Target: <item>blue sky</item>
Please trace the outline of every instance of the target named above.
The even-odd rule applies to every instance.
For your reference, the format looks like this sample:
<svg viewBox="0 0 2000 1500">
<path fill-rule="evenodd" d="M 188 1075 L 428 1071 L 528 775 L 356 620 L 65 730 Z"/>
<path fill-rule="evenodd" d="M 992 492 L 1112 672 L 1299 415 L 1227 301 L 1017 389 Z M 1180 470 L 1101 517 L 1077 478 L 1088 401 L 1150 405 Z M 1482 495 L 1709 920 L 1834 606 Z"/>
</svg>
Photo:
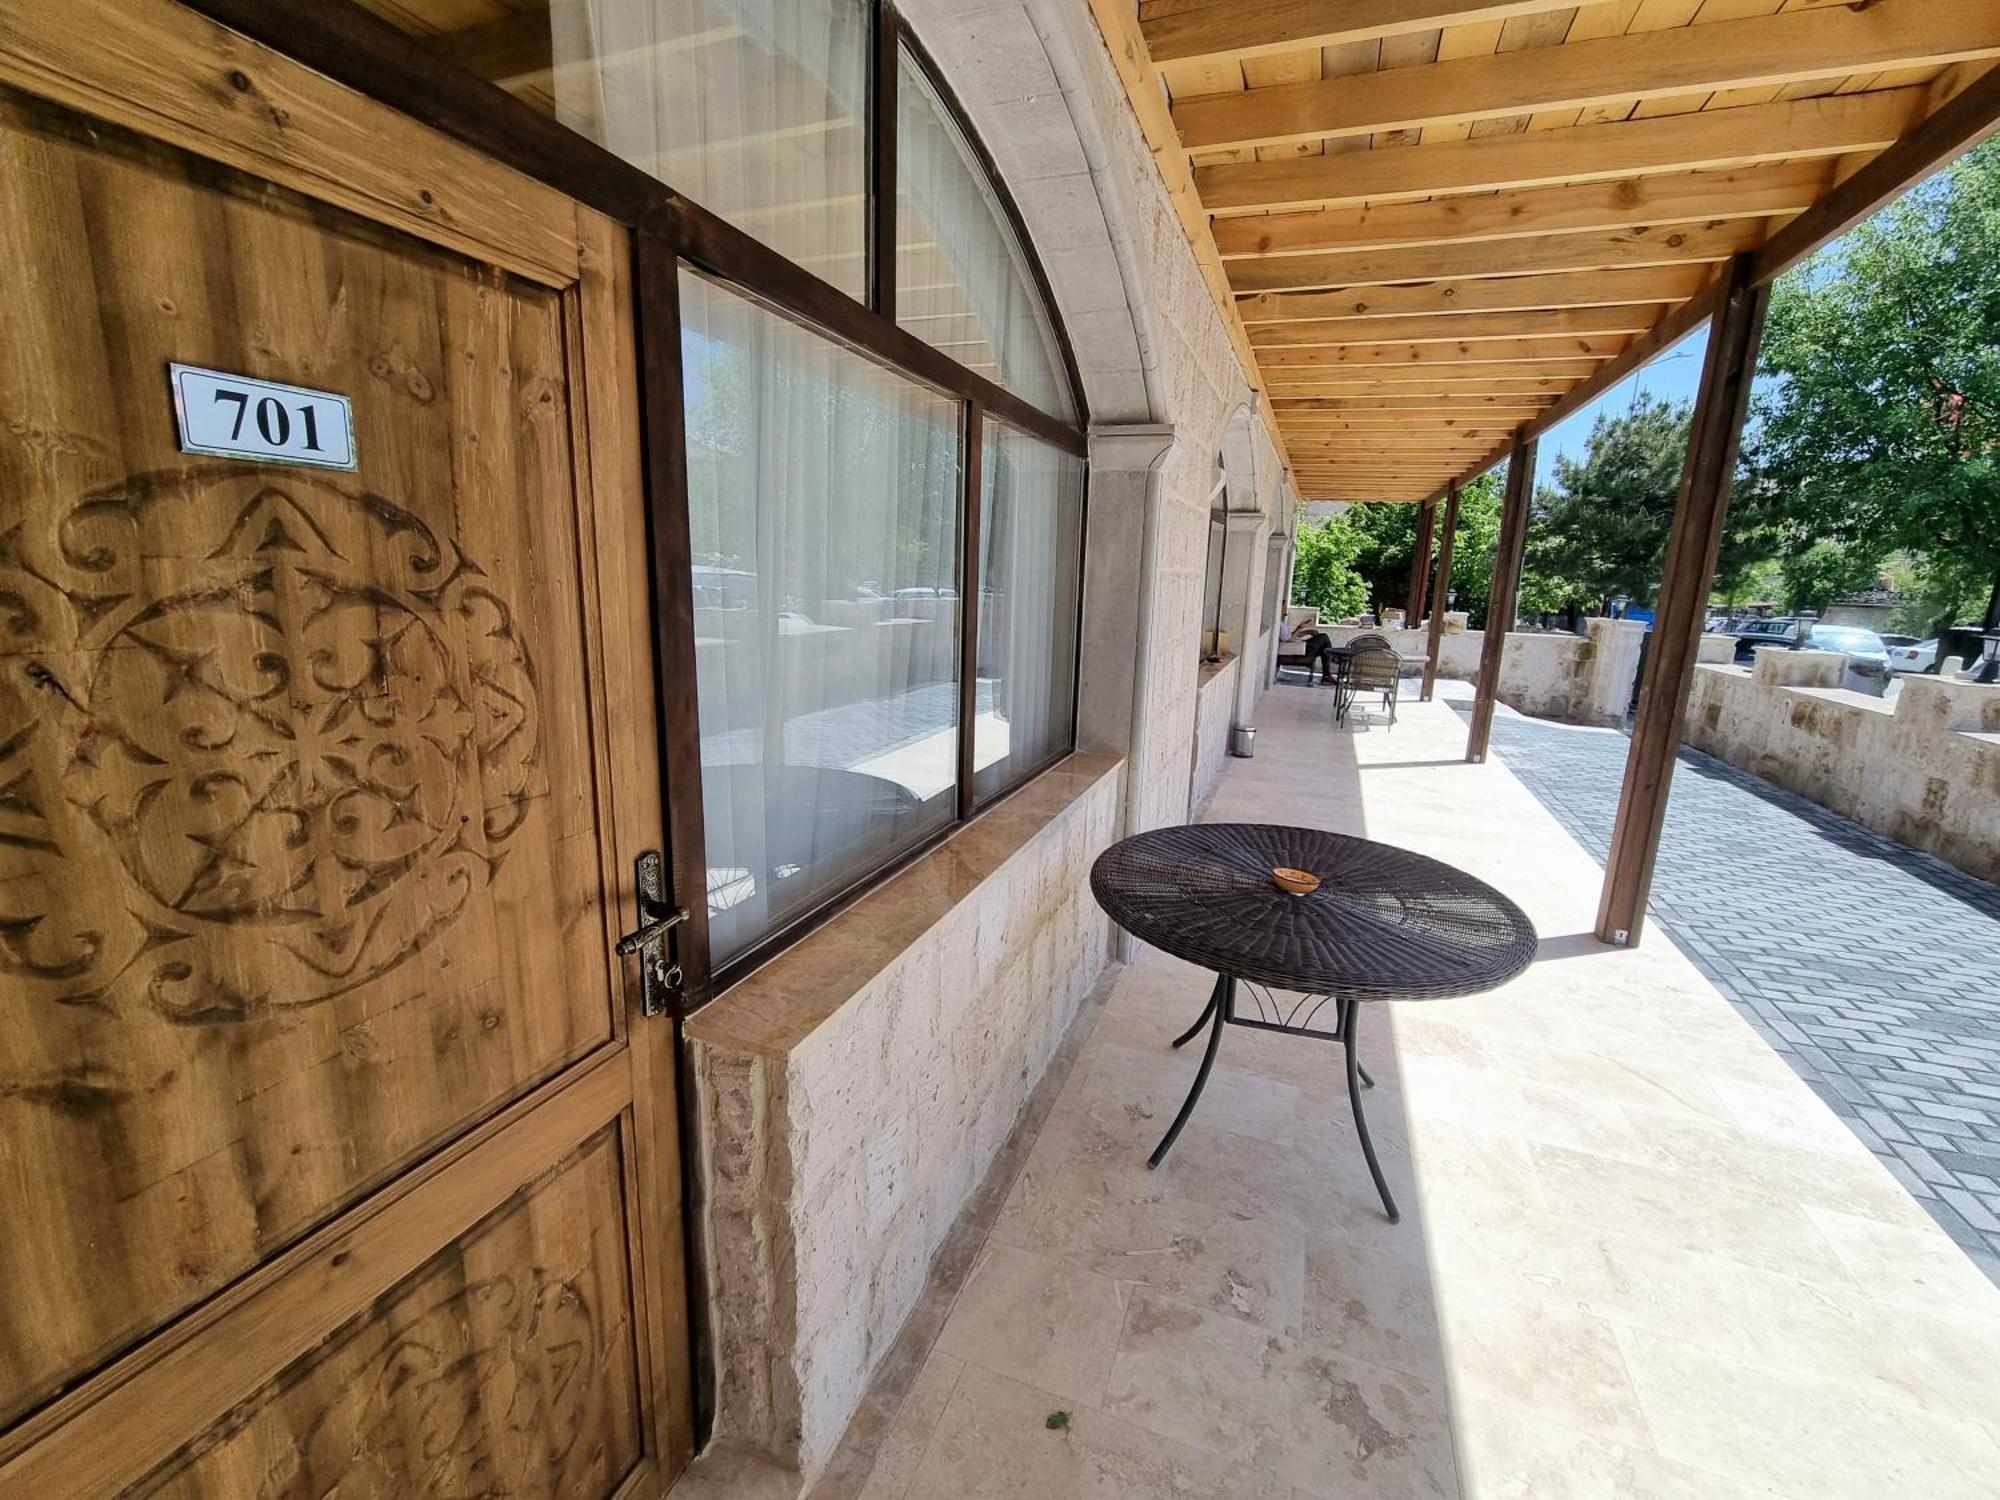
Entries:
<svg viewBox="0 0 2000 1500">
<path fill-rule="evenodd" d="M 1708 335 L 1706 325 L 1542 436 L 1536 466 L 1538 482 L 1547 482 L 1552 475 L 1557 456 L 1582 457 L 1592 425 L 1601 411 L 1619 415 L 1630 409 L 1642 391 L 1669 402 L 1692 401 L 1697 386 Z"/>
</svg>

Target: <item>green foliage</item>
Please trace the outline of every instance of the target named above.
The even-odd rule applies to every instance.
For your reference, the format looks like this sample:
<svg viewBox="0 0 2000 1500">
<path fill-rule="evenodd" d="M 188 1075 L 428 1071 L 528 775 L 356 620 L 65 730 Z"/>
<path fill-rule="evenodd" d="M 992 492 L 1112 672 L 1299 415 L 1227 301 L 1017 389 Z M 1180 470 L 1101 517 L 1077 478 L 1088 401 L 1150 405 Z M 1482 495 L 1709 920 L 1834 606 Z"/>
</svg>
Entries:
<svg viewBox="0 0 2000 1500">
<path fill-rule="evenodd" d="M 1408 504 L 1358 504 L 1322 522 L 1303 525 L 1298 532 L 1292 603 L 1317 605 L 1326 620 L 1406 605 L 1421 507 Z M 1452 585 L 1458 608 L 1472 611 L 1476 629 L 1490 589 L 1492 557 L 1498 534 L 1501 485 L 1498 474 L 1488 474 L 1462 489 Z"/>
<path fill-rule="evenodd" d="M 1577 608 L 1604 613 L 1617 595 L 1648 603 L 1656 591 L 1687 449 L 1690 407 L 1640 393 L 1626 413 L 1599 412 L 1582 458 L 1559 457 L 1554 467 L 1553 484 L 1539 488 L 1531 516 L 1522 605 L 1523 613 Z"/>
<path fill-rule="evenodd" d="M 1878 557 L 1868 548 L 1858 548 L 1830 539 L 1820 539 L 1781 558 L 1780 568 L 1785 606 L 1792 614 L 1808 608 L 1822 614 L 1830 604 L 1843 597 L 1876 587 L 1881 577 Z"/>
<path fill-rule="evenodd" d="M 1369 590 L 1354 564 L 1363 544 L 1360 534 L 1349 521 L 1352 511 L 1300 526 L 1297 534 L 1292 603 L 1317 606 L 1323 619 L 1332 620 L 1357 613 L 1366 607 Z"/>
<path fill-rule="evenodd" d="M 2000 142 L 1988 142 L 1777 284 L 1767 321 L 1746 468 L 1768 508 L 1786 558 L 1803 559 L 1830 542 L 1859 570 L 1903 551 L 1924 581 L 1920 589 L 1947 611 L 1989 592 L 2000 603 L 2000 253 Z"/>
<path fill-rule="evenodd" d="M 1491 587 L 1493 557 L 1498 543 L 1503 490 L 1503 472 L 1496 469 L 1461 488 L 1458 531 L 1455 539 L 1451 588 L 1455 603 L 1449 606 L 1469 612 L 1471 628 L 1482 628 Z"/>
</svg>

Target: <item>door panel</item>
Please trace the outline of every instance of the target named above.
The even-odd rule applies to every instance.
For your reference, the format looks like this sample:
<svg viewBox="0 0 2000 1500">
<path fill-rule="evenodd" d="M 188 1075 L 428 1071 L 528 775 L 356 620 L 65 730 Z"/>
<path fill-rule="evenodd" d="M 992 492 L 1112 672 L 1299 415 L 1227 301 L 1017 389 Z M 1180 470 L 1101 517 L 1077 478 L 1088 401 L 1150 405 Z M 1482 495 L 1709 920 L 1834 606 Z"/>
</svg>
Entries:
<svg viewBox="0 0 2000 1500">
<path fill-rule="evenodd" d="M 290 1370 L 136 1493 L 168 1500 L 286 1500 L 337 1493 L 344 1500 L 387 1500 L 518 1493 L 524 1476 L 534 1476 L 534 1494 L 607 1495 L 638 1459 L 641 1441 L 617 1133 L 608 1125 L 542 1180 L 396 1289 L 370 1318 Z"/>
<path fill-rule="evenodd" d="M 612 1034 L 608 963 L 598 934 L 541 906 L 540 893 L 597 894 L 594 830 L 559 297 L 366 229 L 317 223 L 295 205 L 199 181 L 176 153 L 108 153 L 16 100 L 0 114 L 9 220 L 39 278 L 0 307 L 0 348 L 61 353 L 18 380 L 0 447 L 0 596 L 0 770 L 12 792 L 0 855 L 0 963 L 20 1016 L 0 1039 L 0 1127 L 24 1150 L 17 1189 L 53 1213 L 0 1217 L 0 1282 L 45 1289 L 36 1301 L 0 1300 L 5 1417 L 241 1271 L 416 1155 Z M 161 373 L 170 358 L 349 394 L 360 466 L 355 475 L 181 456 Z"/>
<path fill-rule="evenodd" d="M 0 1491 L 45 1475 L 64 1493 L 298 1494 L 609 1493 L 639 1464 L 683 1461 L 687 1424 L 671 1027 L 637 1020 L 636 977 L 610 957 L 634 849 L 661 843 L 653 723 L 609 719 L 652 674 L 622 643 L 650 638 L 647 608 L 618 565 L 644 555 L 622 239 L 560 197 L 484 162 L 459 160 L 451 195 L 512 205 L 426 230 L 405 207 L 369 219 L 343 208 L 385 197 L 436 207 L 422 175 L 463 150 L 162 0 L 77 0 L 58 37 L 28 15 L 1 36 L 0 259 L 21 273 L 0 307 L 0 1015 Z M 167 377 L 169 360 L 349 397 L 358 463 L 354 473 L 180 453 Z M 208 70 L 266 109 L 215 93 L 207 143 L 186 116 L 187 76 Z M 551 1139 L 566 1158 L 499 1155 L 498 1139 Z M 47 57 L 94 27 L 102 52 Z M 126 123 L 82 116 L 36 95 L 48 90 Z M 265 177 L 224 164 L 271 160 Z"/>
</svg>

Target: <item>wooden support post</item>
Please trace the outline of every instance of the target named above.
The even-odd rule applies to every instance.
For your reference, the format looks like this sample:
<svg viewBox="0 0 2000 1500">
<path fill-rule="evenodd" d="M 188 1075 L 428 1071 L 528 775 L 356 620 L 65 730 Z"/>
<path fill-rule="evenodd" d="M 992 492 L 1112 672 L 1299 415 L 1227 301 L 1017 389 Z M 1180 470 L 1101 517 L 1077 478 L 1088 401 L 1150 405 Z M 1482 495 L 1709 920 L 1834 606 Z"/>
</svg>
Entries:
<svg viewBox="0 0 2000 1500">
<path fill-rule="evenodd" d="M 1435 513 L 1435 500 L 1426 500 L 1421 506 L 1413 552 L 1411 576 L 1406 609 L 1406 627 L 1414 629 L 1423 618 L 1427 602 Z"/>
<path fill-rule="evenodd" d="M 1768 301 L 1768 286 L 1757 285 L 1754 260 L 1740 255 L 1733 263 L 1714 319 L 1692 418 L 1689 445 L 1669 538 L 1643 685 L 1627 760 L 1596 927 L 1600 941 L 1634 946 L 1640 936 L 1708 600 L 1726 520 L 1728 500 Z"/>
<path fill-rule="evenodd" d="M 1437 557 L 1436 576 L 1428 636 L 1426 664 L 1422 679 L 1421 700 L 1430 702 L 1433 698 L 1445 621 L 1444 617 L 1450 602 L 1450 587 L 1455 533 L 1458 519 L 1459 487 L 1455 479 L 1448 487 Z"/>
<path fill-rule="evenodd" d="M 1500 532 L 1496 549 L 1483 638 L 1480 668 L 1466 753 L 1468 762 L 1483 762 L 1487 754 L 1506 636 L 1513 622 L 1516 611 L 1536 457 L 1537 444 L 1527 438 L 1524 429 L 1516 434 L 1510 455 Z"/>
</svg>

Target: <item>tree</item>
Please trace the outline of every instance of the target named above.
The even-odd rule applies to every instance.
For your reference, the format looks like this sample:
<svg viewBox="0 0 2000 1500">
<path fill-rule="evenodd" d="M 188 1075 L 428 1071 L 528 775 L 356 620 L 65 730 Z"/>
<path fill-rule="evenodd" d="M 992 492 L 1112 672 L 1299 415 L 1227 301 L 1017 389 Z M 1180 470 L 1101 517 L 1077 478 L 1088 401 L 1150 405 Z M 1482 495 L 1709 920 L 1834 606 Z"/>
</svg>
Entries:
<svg viewBox="0 0 2000 1500">
<path fill-rule="evenodd" d="M 1763 345 L 1753 425 L 1746 441 L 1746 467 L 1773 504 L 1787 557 L 1804 557 L 1826 542 L 1876 567 L 1898 549 L 1909 554 L 1924 579 L 1923 592 L 1948 603 L 1937 623 L 1982 600 L 1988 628 L 2000 623 L 2000 144 L 1989 141 L 1784 278 L 1774 288 Z"/>
<path fill-rule="evenodd" d="M 1642 391 L 1626 413 L 1599 412 L 1581 458 L 1559 457 L 1554 467 L 1554 484 L 1538 488 L 1530 518 L 1527 574 L 1536 587 L 1523 589 L 1523 608 L 1607 613 L 1616 595 L 1649 601 L 1658 582 L 1687 448 L 1690 411 L 1688 403 L 1671 404 Z"/>
<path fill-rule="evenodd" d="M 1368 588 L 1354 565 L 1363 542 L 1360 534 L 1347 519 L 1351 511 L 1298 527 L 1293 577 L 1293 603 L 1317 606 L 1323 619 L 1335 619 L 1360 612 L 1367 604 Z"/>
</svg>

